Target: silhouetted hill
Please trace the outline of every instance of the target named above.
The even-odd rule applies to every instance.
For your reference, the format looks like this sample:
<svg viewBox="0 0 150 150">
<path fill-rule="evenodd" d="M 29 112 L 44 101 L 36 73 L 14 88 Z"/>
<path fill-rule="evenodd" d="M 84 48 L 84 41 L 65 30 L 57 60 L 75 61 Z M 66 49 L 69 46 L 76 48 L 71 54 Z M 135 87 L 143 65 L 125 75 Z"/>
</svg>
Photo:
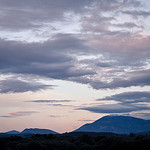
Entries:
<svg viewBox="0 0 150 150">
<path fill-rule="evenodd" d="M 31 128 L 27 129 L 25 129 L 20 133 L 23 134 L 59 134 L 57 132 L 47 129 Z"/>
<path fill-rule="evenodd" d="M 132 132 L 133 133 L 138 133 L 148 131 L 150 131 L 150 120 L 145 120 L 137 118 L 126 116 L 106 116 L 99 119 L 92 123 L 86 124 L 82 126 L 78 129 L 73 132 L 82 132 L 80 131 L 87 132 L 110 132 L 120 134 L 128 134 Z"/>
<path fill-rule="evenodd" d="M 20 132 L 15 130 L 10 130 L 12 131 L 5 132 L 5 134 L 20 134 Z"/>
</svg>

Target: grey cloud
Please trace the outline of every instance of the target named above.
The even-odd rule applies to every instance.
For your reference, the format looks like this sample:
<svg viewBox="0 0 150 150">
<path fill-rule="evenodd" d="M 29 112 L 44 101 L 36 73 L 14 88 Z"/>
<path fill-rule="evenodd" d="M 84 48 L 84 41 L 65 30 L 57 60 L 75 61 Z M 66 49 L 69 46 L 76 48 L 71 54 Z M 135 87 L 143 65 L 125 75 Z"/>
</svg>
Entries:
<svg viewBox="0 0 150 150">
<path fill-rule="evenodd" d="M 124 22 L 126 23 L 118 24 L 111 24 L 114 26 L 122 28 L 126 28 L 130 29 L 131 28 L 136 28 L 134 27 L 139 28 L 145 28 L 141 25 L 138 25 L 132 22 Z"/>
<path fill-rule="evenodd" d="M 77 77 L 72 77 L 68 80 L 72 81 L 84 84 L 88 84 L 92 82 L 94 80 L 87 78 L 89 77 L 81 77 L 75 78 Z"/>
<path fill-rule="evenodd" d="M 136 70 L 142 70 L 150 55 L 149 47 L 150 47 L 149 37 L 144 38 L 141 36 L 137 35 L 133 37 L 130 32 L 118 31 L 110 31 L 109 26 L 111 25 L 110 21 L 115 21 L 114 15 L 113 11 L 118 9 L 124 11 L 123 8 L 140 6 L 140 2 L 137 0 L 99 0 L 92 1 L 88 0 L 78 1 L 68 1 L 64 0 L 60 1 L 56 0 L 57 1 L 46 0 L 42 1 L 38 0 L 35 2 L 34 0 L 21 2 L 19 0 L 15 0 L 11 3 L 7 0 L 5 1 L 0 1 L 0 5 L 3 9 L 1 10 L 0 19 L 4 19 L 2 22 L 7 29 L 7 25 L 13 28 L 14 25 L 18 29 L 25 28 L 29 28 L 41 26 L 46 22 L 46 23 L 57 21 L 63 22 L 65 18 L 65 13 L 73 15 L 79 15 L 81 25 L 83 27 L 79 34 L 52 34 L 47 41 L 40 43 L 37 42 L 33 43 L 29 43 L 13 41 L 0 40 L 0 73 L 5 74 L 9 73 L 14 74 L 20 74 L 36 76 L 51 79 L 57 79 L 78 82 L 78 83 L 87 84 L 91 86 L 95 89 L 119 88 L 124 87 L 124 88 L 132 86 L 142 86 L 149 85 L 149 75 L 146 73 L 138 77 L 138 73 L 133 76 L 128 75 L 127 70 L 133 71 Z M 92 59 L 87 64 L 77 59 L 83 56 L 85 58 L 91 56 L 97 57 L 97 55 L 100 55 L 104 58 L 98 58 L 99 60 Z M 129 23 L 119 24 L 117 26 L 127 27 L 129 28 L 137 25 Z M 108 11 L 107 17 L 102 13 Z M 92 34 L 83 32 L 89 30 Z M 13 21 L 9 22 L 12 16 Z M 18 19 L 22 17 L 22 20 Z M 111 13 L 110 10 L 113 10 Z M 10 17 L 6 17 L 10 15 Z"/>
<path fill-rule="evenodd" d="M 95 5 L 98 5 L 96 6 L 102 10 L 106 11 L 110 11 L 120 8 L 133 7 L 137 7 L 141 5 L 141 2 L 138 0 L 104 0 L 106 1 L 102 0 L 97 0 L 95 3 Z"/>
<path fill-rule="evenodd" d="M 78 108 L 80 110 L 86 110 L 96 113 L 127 113 L 135 111 L 148 110 L 150 109 L 150 108 L 149 108 L 145 106 L 146 107 L 142 106 L 130 105 L 125 104 L 127 105 L 123 104 L 107 104 L 103 105 L 99 105 L 86 107 Z"/>
<path fill-rule="evenodd" d="M 54 104 L 49 104 L 49 106 L 64 107 L 76 107 L 72 105 L 67 105 L 58 103 Z"/>
<path fill-rule="evenodd" d="M 86 110 L 97 113 L 129 113 L 136 116 L 141 114 L 141 116 L 145 116 L 146 118 L 146 114 L 145 114 L 141 111 L 149 111 L 150 109 L 149 105 L 148 104 L 150 101 L 150 92 L 143 92 L 138 91 L 134 92 L 126 92 L 118 94 L 113 95 L 111 96 L 107 96 L 103 98 L 99 99 L 96 100 L 99 101 L 106 101 L 113 100 L 117 102 L 116 104 L 112 104 L 96 105 L 84 107 L 77 108 L 80 110 Z"/>
<path fill-rule="evenodd" d="M 126 10 L 121 12 L 128 15 L 131 15 L 133 17 L 140 17 L 138 16 L 142 17 L 146 17 L 150 16 L 150 11 L 140 10 L 136 11 L 138 10 Z"/>
<path fill-rule="evenodd" d="M 80 14 L 81 15 L 91 11 L 92 10 L 98 10 L 102 11 L 102 12 L 115 10 L 120 8 L 137 7 L 141 5 L 140 1 L 136 0 L 104 0 L 92 0 L 94 1 L 88 0 L 81 0 L 83 1 L 75 0 L 77 1 L 71 0 L 54 0 L 56 1 L 50 0 L 42 0 L 44 1 L 38 0 L 27 0 L 23 2 L 22 2 L 18 0 L 13 0 L 13 3 L 8 0 L 1 0 L 0 3 L 1 12 L 0 17 L 0 25 L 3 29 L 10 30 L 14 30 L 14 31 L 24 29 L 42 28 L 44 25 L 44 23 L 51 23 L 57 21 L 63 21 L 66 19 L 65 14 L 68 13 Z"/>
<path fill-rule="evenodd" d="M 101 62 L 97 62 L 96 65 L 103 68 L 113 67 L 113 65 L 109 63 Z"/>
<path fill-rule="evenodd" d="M 138 36 L 138 35 L 133 38 L 131 34 L 128 32 L 123 32 L 119 31 L 121 32 L 108 32 L 108 34 L 101 36 L 103 35 L 96 36 L 92 39 L 94 42 L 95 43 L 91 43 L 91 47 L 92 47 L 100 51 L 103 55 L 105 58 L 105 60 L 110 59 L 108 60 L 113 60 L 119 64 L 124 65 L 133 66 L 138 63 L 138 64 L 144 61 L 145 63 L 146 59 L 149 59 L 150 52 L 149 49 L 149 42 L 150 38 L 148 35 L 144 40 L 143 36 Z M 144 50 L 144 54 L 143 52 Z"/>
<path fill-rule="evenodd" d="M 136 113 L 132 113 L 129 115 L 136 117 L 144 119 L 148 119 L 149 121 L 150 117 L 150 112 L 134 112 Z"/>
<path fill-rule="evenodd" d="M 43 26 L 42 22 L 43 23 L 51 22 L 65 19 L 64 14 L 68 12 L 73 12 L 78 13 L 83 11 L 86 5 L 87 6 L 89 5 L 93 2 L 89 0 L 76 1 L 70 0 L 54 0 L 56 1 L 50 0 L 43 0 L 45 1 L 37 0 L 38 1 L 32 0 L 29 1 L 29 0 L 22 2 L 18 0 L 15 0 L 12 2 L 1 0 L 0 3 L 1 12 L 0 19 L 0 26 L 4 28 L 13 30 L 24 29 L 29 29 L 41 27 Z"/>
<path fill-rule="evenodd" d="M 145 92 L 137 91 L 135 92 L 126 92 L 110 96 L 105 97 L 101 99 L 98 99 L 98 101 L 101 100 L 113 100 L 124 103 L 131 103 L 146 102 L 150 102 L 150 92 Z"/>
<path fill-rule="evenodd" d="M 117 102 L 116 104 L 112 104 L 96 105 L 84 107 L 79 108 L 79 109 L 84 110 L 86 110 L 97 113 L 130 113 L 130 115 L 139 116 L 137 115 L 141 116 L 140 115 L 144 117 L 145 115 L 145 118 L 147 114 L 143 114 L 145 113 L 141 111 L 149 111 L 150 109 L 149 105 L 148 104 L 150 101 L 150 92 L 143 92 L 138 91 L 134 92 L 126 92 L 110 96 L 106 96 L 106 97 L 99 99 L 96 100 L 99 101 L 105 101 L 113 100 Z"/>
<path fill-rule="evenodd" d="M 22 80 L 11 78 L 7 78 L 9 79 L 1 80 L 0 83 L 0 93 L 19 93 L 31 91 L 33 92 L 45 89 L 51 88 L 54 86 L 50 85 L 45 85 L 41 83 L 33 81 L 33 82 L 22 81 Z"/>
<path fill-rule="evenodd" d="M 39 112 L 35 111 L 16 111 L 18 112 L 14 112 L 7 114 L 9 115 L 4 115 L 0 116 L 1 117 L 10 118 L 24 116 L 31 115 Z"/>
<path fill-rule="evenodd" d="M 130 79 L 123 79 L 123 77 L 121 78 L 114 78 L 113 81 L 109 82 L 104 82 L 96 80 L 92 81 L 89 83 L 93 88 L 98 89 L 109 89 L 107 88 L 111 89 L 120 88 L 122 87 L 123 88 L 134 86 L 139 86 L 144 87 L 142 86 L 150 85 L 150 76 L 146 74 L 143 75 L 139 76 L 134 75 L 136 76 L 132 77 L 128 78 Z"/>
<path fill-rule="evenodd" d="M 30 11 L 20 10 L 8 9 L 4 10 L 4 7 L 1 12 L 4 15 L 0 15 L 0 28 L 4 30 L 19 31 L 23 30 L 27 30 L 37 28 L 43 27 L 43 24 L 37 23 L 32 22 L 35 21 L 39 18 L 35 18 L 35 15 L 40 15 L 40 12 L 36 14 L 33 14 L 36 12 L 32 12 L 32 14 Z"/>
<path fill-rule="evenodd" d="M 65 103 L 68 102 L 66 103 L 74 101 L 72 100 L 34 100 L 32 101 L 26 101 L 24 102 L 29 102 L 42 103 L 60 103 L 61 102 Z"/>
<path fill-rule="evenodd" d="M 83 59 L 79 61 L 79 63 L 90 66 L 95 67 L 93 66 L 103 67 L 101 68 L 113 67 L 115 64 L 109 60 L 109 61 L 102 60 L 96 59 Z"/>
<path fill-rule="evenodd" d="M 84 84 L 88 84 L 95 89 L 99 90 L 100 89 L 112 89 L 121 88 L 125 88 L 133 86 L 141 86 L 141 87 L 145 86 L 149 86 L 150 84 L 150 75 L 149 77 L 150 70 L 144 70 L 146 71 L 141 71 L 142 74 L 139 73 L 135 71 L 136 72 L 131 72 L 134 74 L 128 75 L 130 74 L 125 74 L 119 77 L 120 78 L 115 78 L 115 76 L 110 77 L 110 73 L 107 77 L 106 75 L 108 74 L 104 74 L 105 77 L 104 78 L 108 80 L 110 79 L 113 81 L 107 82 L 109 81 L 104 81 L 92 78 L 91 76 L 91 78 L 84 76 L 86 77 L 78 77 L 80 78 L 73 77 L 69 79 L 72 81 L 78 82 Z M 126 78 L 126 79 L 123 78 L 127 77 Z"/>
<path fill-rule="evenodd" d="M 0 52 L 1 53 L 0 58 L 0 72 L 5 73 L 16 73 L 37 75 L 56 79 L 66 79 L 73 76 L 81 76 L 91 74 L 95 74 L 95 71 L 84 68 L 80 69 L 77 68 L 76 65 L 77 60 L 70 55 L 76 53 L 78 53 L 87 48 L 81 41 L 73 36 L 67 34 L 65 35 L 59 34 L 52 39 L 46 42 L 42 43 L 22 43 L 10 41 L 6 41 L 0 40 L 1 45 Z"/>
<path fill-rule="evenodd" d="M 85 119 L 87 118 L 83 119 L 85 118 L 77 120 L 80 121 L 87 122 L 91 121 L 95 121 L 96 120 L 89 119 Z"/>
<path fill-rule="evenodd" d="M 104 33 L 108 31 L 109 31 L 109 27 L 111 24 L 110 22 L 115 18 L 111 17 L 106 17 L 98 15 L 92 14 L 91 16 L 85 17 L 80 20 L 81 21 L 82 31 L 99 33 L 99 32 Z"/>
<path fill-rule="evenodd" d="M 59 118 L 64 116 L 53 115 L 49 115 L 49 117 L 54 118 Z"/>
<path fill-rule="evenodd" d="M 78 0 L 76 1 L 72 0 L 66 1 L 68 0 L 54 0 L 56 1 L 50 0 L 42 0 L 44 1 L 38 0 L 27 0 L 23 2 L 22 2 L 18 0 L 14 0 L 14 1 L 10 3 L 9 0 L 1 0 L 0 4 L 1 4 L 2 7 L 11 8 L 17 9 L 18 8 L 22 8 L 22 7 L 28 10 L 29 12 L 32 9 L 38 10 L 42 10 L 41 9 L 46 11 L 50 10 L 49 11 L 55 10 L 60 11 L 64 10 L 63 11 L 67 10 L 67 11 L 69 10 L 78 11 L 83 8 L 85 8 L 83 7 L 92 3 L 90 0 L 84 0 L 80 1 Z"/>
</svg>

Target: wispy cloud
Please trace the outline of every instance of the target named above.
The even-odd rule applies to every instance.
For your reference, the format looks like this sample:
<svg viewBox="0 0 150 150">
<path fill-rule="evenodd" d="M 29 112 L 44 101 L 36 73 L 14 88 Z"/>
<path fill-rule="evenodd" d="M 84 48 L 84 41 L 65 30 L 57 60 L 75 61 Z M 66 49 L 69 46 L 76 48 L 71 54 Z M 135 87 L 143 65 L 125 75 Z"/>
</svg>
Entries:
<svg viewBox="0 0 150 150">
<path fill-rule="evenodd" d="M 49 106 L 64 107 L 75 107 L 77 106 L 71 105 L 67 105 L 59 103 L 55 103 L 57 104 L 49 104 Z"/>
<path fill-rule="evenodd" d="M 77 121 L 89 122 L 94 121 L 96 120 L 86 118 L 82 118 Z"/>
<path fill-rule="evenodd" d="M 123 104 L 107 104 L 103 105 L 97 105 L 86 107 L 82 107 L 77 109 L 80 110 L 85 110 L 96 113 L 127 113 L 135 111 L 148 110 L 150 109 L 150 108 L 145 105 L 144 106 L 134 105 L 129 104 L 131 105 L 125 104 L 127 105 Z"/>
<path fill-rule="evenodd" d="M 49 115 L 49 117 L 54 118 L 58 118 L 63 117 L 65 116 L 53 115 Z"/>
<path fill-rule="evenodd" d="M 146 102 L 150 102 L 150 92 L 144 91 L 145 92 L 139 91 L 135 91 L 137 92 L 126 92 L 118 94 L 117 94 L 110 96 L 105 97 L 100 99 L 97 99 L 97 101 L 106 100 L 113 100 L 123 103 L 131 103 Z"/>
<path fill-rule="evenodd" d="M 72 100 L 35 100 L 31 101 L 26 101 L 24 102 L 28 102 L 41 103 L 66 103 L 74 101 Z"/>
<path fill-rule="evenodd" d="M 130 22 L 126 22 L 124 23 L 116 24 L 112 24 L 113 26 L 123 28 L 133 29 L 134 28 L 144 28 L 144 26 L 140 25 L 135 24 L 137 23 Z"/>
<path fill-rule="evenodd" d="M 143 112 L 135 112 L 130 114 L 131 116 L 138 117 L 144 119 L 150 120 L 150 111 L 147 111 Z"/>
<path fill-rule="evenodd" d="M 45 85 L 41 83 L 33 81 L 33 82 L 18 80 L 20 79 L 8 78 L 4 80 L 1 80 L 0 83 L 0 93 L 21 93 L 30 91 L 34 92 L 39 91 L 45 89 L 50 89 L 54 86 L 52 85 Z"/>
<path fill-rule="evenodd" d="M 140 10 L 124 10 L 126 11 L 122 11 L 122 13 L 130 15 L 134 17 L 143 16 L 141 17 L 146 17 L 150 16 L 150 11 Z"/>
<path fill-rule="evenodd" d="M 121 1 L 117 0 L 94 0 L 92 1 L 88 0 L 76 1 L 70 0 L 54 1 L 50 0 L 45 2 L 30 0 L 21 3 L 17 0 L 15 0 L 11 3 L 0 1 L 0 6 L 1 10 L 0 17 L 0 26 L 3 30 L 0 41 L 0 72 L 3 74 L 13 74 L 17 76 L 22 75 L 27 76 L 38 76 L 39 78 L 50 79 L 56 79 L 77 82 L 83 84 L 89 85 L 95 89 L 108 89 L 127 88 L 133 86 L 150 86 L 149 70 L 150 60 L 150 53 L 149 49 L 150 45 L 150 37 L 148 33 L 149 27 L 147 18 L 150 16 L 150 12 L 142 4 L 141 0 L 125 0 Z M 53 87 L 50 85 L 45 85 L 38 82 L 18 80 L 13 79 L 8 81 L 5 80 L 0 83 L 1 93 L 17 92 L 36 91 Z M 131 16 L 140 17 L 140 22 L 136 19 L 131 20 Z M 119 20 L 126 15 L 128 16 L 124 22 Z M 142 72 L 142 74 L 138 75 L 137 71 Z M 11 36 L 3 37 L 9 33 Z M 21 35 L 28 36 L 19 38 Z M 89 58 L 90 59 L 85 61 L 85 58 Z M 36 38 L 40 37 L 41 41 Z M 20 34 L 22 32 L 25 34 Z M 13 41 L 12 36 L 14 36 Z"/>
<path fill-rule="evenodd" d="M 94 104 L 86 106 L 82 106 L 77 109 L 82 110 L 86 110 L 97 113 L 122 113 L 141 114 L 138 112 L 143 111 L 149 111 L 150 109 L 150 92 L 144 91 L 146 92 L 139 91 L 135 91 L 137 92 L 126 92 L 109 96 L 103 97 L 105 98 L 98 99 L 96 100 L 100 102 L 103 101 L 111 101 L 114 103 L 110 104 Z"/>
<path fill-rule="evenodd" d="M 39 112 L 35 111 L 18 111 L 16 112 L 12 112 L 7 115 L 1 115 L 0 117 L 12 118 L 17 117 L 26 116 L 34 114 Z"/>
</svg>

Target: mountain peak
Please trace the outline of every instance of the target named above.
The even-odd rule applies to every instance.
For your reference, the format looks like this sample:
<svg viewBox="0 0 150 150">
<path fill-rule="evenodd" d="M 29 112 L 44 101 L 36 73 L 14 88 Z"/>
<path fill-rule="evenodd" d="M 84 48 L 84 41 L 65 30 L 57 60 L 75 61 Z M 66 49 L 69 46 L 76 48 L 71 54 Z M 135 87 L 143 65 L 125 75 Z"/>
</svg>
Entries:
<svg viewBox="0 0 150 150">
<path fill-rule="evenodd" d="M 109 115 L 105 116 L 95 121 L 95 122 L 102 121 L 106 121 L 111 120 L 115 121 L 116 119 L 116 121 L 123 120 L 121 121 L 125 120 L 127 121 L 130 120 L 137 120 L 141 121 L 139 120 L 143 121 L 144 119 L 137 118 L 135 117 L 129 116 L 125 115 L 127 116 L 123 115 Z"/>
<path fill-rule="evenodd" d="M 122 134 L 128 134 L 132 132 L 135 133 L 147 131 L 150 131 L 150 120 L 144 120 L 142 119 L 129 116 L 113 115 L 107 115 L 109 116 L 105 116 L 97 120 L 92 123 L 83 125 L 78 129 L 74 131 L 80 132 L 78 131 L 89 132 L 110 132 Z"/>
<path fill-rule="evenodd" d="M 57 132 L 47 129 L 31 128 L 27 128 L 25 129 L 20 133 L 27 134 L 59 134 Z"/>
<path fill-rule="evenodd" d="M 4 133 L 8 134 L 19 134 L 20 132 L 16 130 L 12 130 Z"/>
</svg>

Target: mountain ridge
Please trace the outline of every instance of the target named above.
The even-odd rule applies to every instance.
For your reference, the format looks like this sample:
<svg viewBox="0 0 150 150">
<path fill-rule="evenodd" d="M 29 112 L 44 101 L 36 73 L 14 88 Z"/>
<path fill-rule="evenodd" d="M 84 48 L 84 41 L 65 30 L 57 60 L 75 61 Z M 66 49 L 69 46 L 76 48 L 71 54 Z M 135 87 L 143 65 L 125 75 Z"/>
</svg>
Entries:
<svg viewBox="0 0 150 150">
<path fill-rule="evenodd" d="M 33 128 L 28 128 L 24 129 L 21 133 L 22 134 L 58 134 L 58 133 L 49 129 L 45 129 Z"/>
<path fill-rule="evenodd" d="M 6 134 L 20 134 L 20 132 L 16 130 L 12 130 L 10 131 L 4 133 Z"/>
<path fill-rule="evenodd" d="M 140 133 L 145 134 L 150 132 L 150 120 L 146 120 L 134 117 L 129 116 L 115 115 L 107 115 L 109 116 L 105 116 L 99 119 L 94 121 L 95 122 L 85 124 L 72 132 L 97 132 L 106 132 L 118 134 L 125 134 L 136 133 Z M 42 134 L 60 134 L 52 130 L 47 129 L 33 128 L 25 128 L 24 130 L 20 132 L 15 130 L 7 131 L 9 132 L 0 133 L 0 134 L 13 135 L 17 135 Z"/>
<path fill-rule="evenodd" d="M 12 130 L 7 132 L 0 133 L 2 134 L 11 135 L 17 135 L 32 134 L 59 134 L 59 133 L 49 129 L 45 129 L 35 128 L 25 128 L 24 130 L 20 132 L 16 130 Z"/>
<path fill-rule="evenodd" d="M 72 132 L 110 132 L 120 134 L 128 134 L 132 132 L 134 133 L 138 133 L 148 131 L 150 131 L 150 120 L 146 120 L 129 116 L 115 116 L 107 115 L 109 116 L 105 116 L 97 120 L 92 123 L 89 123 L 82 126 L 74 131 Z"/>
</svg>

